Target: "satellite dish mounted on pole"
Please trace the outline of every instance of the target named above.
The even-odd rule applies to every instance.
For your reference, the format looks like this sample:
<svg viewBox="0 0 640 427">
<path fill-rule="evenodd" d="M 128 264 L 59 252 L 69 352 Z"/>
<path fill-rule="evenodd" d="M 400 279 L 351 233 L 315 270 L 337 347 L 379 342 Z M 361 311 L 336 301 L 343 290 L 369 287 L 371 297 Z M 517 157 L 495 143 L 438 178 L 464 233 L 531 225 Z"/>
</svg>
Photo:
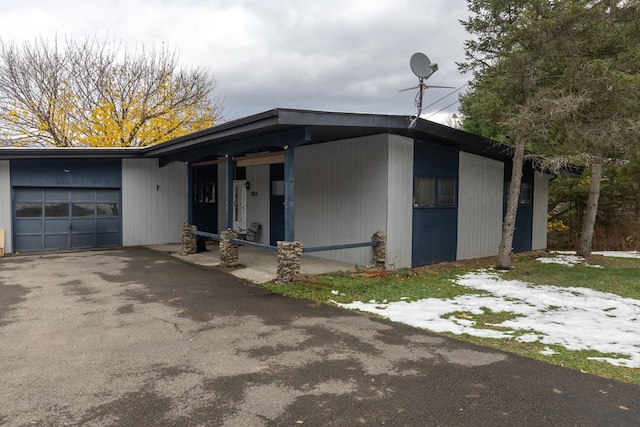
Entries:
<svg viewBox="0 0 640 427">
<path fill-rule="evenodd" d="M 415 104 L 418 109 L 417 115 L 412 117 L 409 123 L 409 128 L 414 128 L 422 112 L 423 100 L 424 91 L 429 88 L 454 88 L 447 86 L 427 85 L 423 82 L 439 69 L 437 63 L 432 63 L 425 54 L 419 52 L 412 55 L 410 59 L 410 66 L 412 71 L 419 79 L 419 85 L 409 88 L 400 90 L 400 92 L 416 89 L 418 89 L 418 93 L 416 96 Z"/>
</svg>

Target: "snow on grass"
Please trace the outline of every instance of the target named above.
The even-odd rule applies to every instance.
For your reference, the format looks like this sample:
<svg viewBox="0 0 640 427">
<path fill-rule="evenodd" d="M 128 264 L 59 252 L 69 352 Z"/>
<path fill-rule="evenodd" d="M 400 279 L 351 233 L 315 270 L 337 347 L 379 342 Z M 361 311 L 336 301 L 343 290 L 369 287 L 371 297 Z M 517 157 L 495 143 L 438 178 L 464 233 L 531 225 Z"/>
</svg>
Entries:
<svg viewBox="0 0 640 427">
<path fill-rule="evenodd" d="M 459 277 L 456 281 L 460 285 L 485 292 L 481 294 L 468 294 L 449 299 L 428 298 L 411 302 L 404 301 L 385 303 L 355 301 L 349 304 L 338 304 L 345 308 L 374 313 L 392 320 L 437 332 L 446 332 L 498 339 L 510 338 L 523 342 L 538 342 L 548 345 L 559 345 L 571 350 L 594 350 L 613 357 L 591 358 L 607 362 L 613 365 L 640 368 L 640 331 L 637 326 L 640 321 L 640 301 L 612 294 L 576 287 L 539 286 L 516 280 L 503 280 L 498 272 L 487 270 L 469 273 Z M 509 319 L 491 326 L 501 328 L 497 330 L 479 326 L 472 316 L 484 314 L 488 310 L 494 313 L 506 312 L 511 314 Z M 454 315 L 457 313 L 470 313 L 466 316 Z"/>
</svg>

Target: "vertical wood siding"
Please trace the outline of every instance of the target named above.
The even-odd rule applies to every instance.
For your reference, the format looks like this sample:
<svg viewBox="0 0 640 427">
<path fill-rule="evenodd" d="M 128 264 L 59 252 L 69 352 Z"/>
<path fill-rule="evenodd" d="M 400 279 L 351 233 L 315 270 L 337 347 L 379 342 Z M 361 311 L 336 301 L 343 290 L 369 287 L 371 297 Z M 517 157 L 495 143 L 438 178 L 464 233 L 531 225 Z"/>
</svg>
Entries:
<svg viewBox="0 0 640 427">
<path fill-rule="evenodd" d="M 251 166 L 246 168 L 246 179 L 250 184 L 250 189 L 247 193 L 247 228 L 254 222 L 260 223 L 261 227 L 256 238 L 256 242 L 265 244 L 269 244 L 270 238 L 269 234 L 270 208 L 270 169 L 269 165 L 262 165 L 258 166 Z"/>
<path fill-rule="evenodd" d="M 0 160 L 0 200 L 2 201 L 0 204 L 0 229 L 5 229 L 5 253 L 12 252 L 12 213 L 11 192 L 10 169 L 10 164 L 8 160 Z"/>
<path fill-rule="evenodd" d="M 379 229 L 387 234 L 387 180 L 388 135 L 372 136 L 299 147 L 295 150 L 295 238 L 307 247 L 370 241 L 373 234 Z M 317 256 L 358 265 L 369 265 L 372 257 L 371 247 L 313 253 Z"/>
<path fill-rule="evenodd" d="M 457 259 L 467 259 L 497 255 L 501 237 L 503 204 L 504 164 L 498 161 L 460 151 L 459 163 L 458 213 Z"/>
<path fill-rule="evenodd" d="M 412 225 L 413 169 L 413 140 L 411 139 L 390 134 L 389 142 L 387 189 L 388 198 L 387 209 L 387 262 L 391 268 L 406 268 L 411 267 L 412 257 Z"/>
<path fill-rule="evenodd" d="M 160 169 L 157 159 L 122 159 L 122 195 L 123 245 L 128 246 L 154 244 L 173 243 L 180 242 L 181 226 L 186 220 L 186 177 L 187 173 L 185 164 L 180 162 L 174 162 Z"/>
<path fill-rule="evenodd" d="M 548 199 L 549 175 L 539 173 L 535 172 L 534 177 L 533 210 L 532 245 L 532 250 L 546 249 L 547 245 L 547 227 Z"/>
</svg>

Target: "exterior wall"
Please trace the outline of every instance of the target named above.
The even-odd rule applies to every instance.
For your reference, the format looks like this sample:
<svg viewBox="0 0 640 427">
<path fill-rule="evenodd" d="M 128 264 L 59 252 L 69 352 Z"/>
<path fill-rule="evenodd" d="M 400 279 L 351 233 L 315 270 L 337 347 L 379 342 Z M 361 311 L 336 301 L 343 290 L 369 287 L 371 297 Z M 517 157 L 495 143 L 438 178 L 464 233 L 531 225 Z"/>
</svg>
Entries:
<svg viewBox="0 0 640 427">
<path fill-rule="evenodd" d="M 405 137 L 390 135 L 388 156 L 387 189 L 388 198 L 387 203 L 387 261 L 390 268 L 406 268 L 411 267 L 412 257 L 412 225 L 413 149 L 413 140 Z"/>
<path fill-rule="evenodd" d="M 471 154 L 460 152 L 459 162 L 458 215 L 457 259 L 465 259 L 497 255 L 501 238 L 502 218 L 503 210 L 504 164 L 498 161 Z"/>
<path fill-rule="evenodd" d="M 12 238 L 12 213 L 11 192 L 10 169 L 10 162 L 7 160 L 0 160 L 0 201 L 2 201 L 0 204 L 0 229 L 5 229 L 5 253 L 9 253 L 13 251 Z"/>
<path fill-rule="evenodd" d="M 378 230 L 387 233 L 387 210 L 388 168 L 387 163 L 389 136 L 385 134 L 299 147 L 295 148 L 295 238 L 308 247 L 363 242 L 371 240 L 371 236 Z M 371 247 L 312 253 L 317 256 L 358 265 L 369 265 L 372 257 Z"/>
<path fill-rule="evenodd" d="M 547 226 L 548 204 L 548 199 L 549 175 L 538 173 L 534 173 L 533 211 L 532 244 L 532 250 L 546 249 L 547 245 Z"/>
<path fill-rule="evenodd" d="M 262 165 L 258 166 L 251 166 L 246 168 L 246 179 L 250 184 L 250 188 L 247 193 L 247 229 L 253 221 L 262 224 L 256 239 L 256 243 L 269 244 L 270 238 L 269 234 L 270 214 L 270 170 L 269 165 Z"/>
<path fill-rule="evenodd" d="M 186 220 L 186 203 L 187 199 L 186 180 L 187 175 L 185 163 L 174 162 L 162 168 L 158 167 L 158 159 L 122 159 L 122 192 L 123 246 L 129 246 L 180 242 L 181 236 L 181 226 Z"/>
</svg>

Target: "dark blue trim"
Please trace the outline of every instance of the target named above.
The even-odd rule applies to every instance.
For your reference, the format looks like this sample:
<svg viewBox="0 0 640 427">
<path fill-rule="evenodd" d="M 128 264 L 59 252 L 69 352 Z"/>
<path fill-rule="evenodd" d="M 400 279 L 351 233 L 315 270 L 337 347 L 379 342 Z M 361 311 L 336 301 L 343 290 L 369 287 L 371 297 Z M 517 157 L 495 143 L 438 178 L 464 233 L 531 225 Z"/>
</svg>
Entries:
<svg viewBox="0 0 640 427">
<path fill-rule="evenodd" d="M 120 159 L 106 158 L 108 159 L 16 159 L 10 161 L 10 176 L 12 186 L 45 187 L 104 188 L 122 188 L 122 168 Z"/>
<path fill-rule="evenodd" d="M 414 141 L 414 177 L 420 176 L 438 178 L 451 178 L 456 179 L 456 205 L 442 205 L 434 207 L 414 207 L 412 217 L 413 224 L 412 245 L 412 266 L 416 267 L 446 261 L 454 261 L 457 255 L 458 185 L 459 151 L 456 149 L 425 141 Z"/>
</svg>

